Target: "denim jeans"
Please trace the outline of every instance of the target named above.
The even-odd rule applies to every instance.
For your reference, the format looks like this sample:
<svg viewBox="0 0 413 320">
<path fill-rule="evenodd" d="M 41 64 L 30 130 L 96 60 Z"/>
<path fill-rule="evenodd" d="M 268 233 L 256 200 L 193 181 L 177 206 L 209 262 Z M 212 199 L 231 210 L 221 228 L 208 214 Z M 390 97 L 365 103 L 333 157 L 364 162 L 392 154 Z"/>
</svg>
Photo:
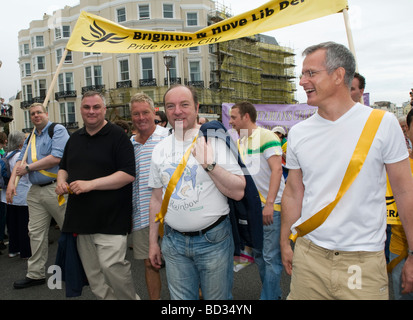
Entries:
<svg viewBox="0 0 413 320">
<path fill-rule="evenodd" d="M 232 299 L 233 271 L 233 261 L 234 247 L 231 224 L 228 216 L 224 221 L 204 234 L 197 236 L 185 236 L 166 225 L 165 226 L 165 233 L 162 242 L 162 251 L 165 261 L 168 284 L 171 300 L 199 300 L 199 288 L 201 288 L 204 300 L 223 300 Z"/>
<path fill-rule="evenodd" d="M 413 293 L 403 294 L 401 293 L 403 289 L 402 290 L 401 283 L 402 285 L 401 276 L 403 267 L 406 260 L 407 259 L 403 259 L 402 261 L 393 268 L 391 276 L 392 276 L 393 287 L 394 293 L 394 299 L 397 300 L 413 300 Z M 390 261 L 391 261 L 399 256 L 398 255 L 392 252 L 390 252 Z"/>
<path fill-rule="evenodd" d="M 280 234 L 281 222 L 280 211 L 274 211 L 273 220 L 273 224 L 263 226 L 263 249 L 261 250 L 253 249 L 254 260 L 258 267 L 261 281 L 262 283 L 262 289 L 260 297 L 260 300 L 276 300 L 280 299 L 282 294 L 280 285 L 281 275 L 283 268 L 281 257 L 280 244 Z"/>
</svg>

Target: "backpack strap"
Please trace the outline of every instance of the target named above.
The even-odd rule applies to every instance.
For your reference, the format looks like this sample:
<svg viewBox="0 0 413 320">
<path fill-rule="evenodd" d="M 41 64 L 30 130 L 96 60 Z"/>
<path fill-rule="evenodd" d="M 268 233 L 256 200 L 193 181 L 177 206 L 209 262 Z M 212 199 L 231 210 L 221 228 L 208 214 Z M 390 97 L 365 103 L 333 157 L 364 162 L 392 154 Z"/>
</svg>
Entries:
<svg viewBox="0 0 413 320">
<path fill-rule="evenodd" d="M 356 178 L 362 167 L 372 144 L 375 136 L 385 112 L 385 111 L 377 109 L 373 109 L 366 122 L 358 141 L 338 192 L 334 201 L 333 201 L 325 207 L 295 228 L 295 233 L 290 235 L 290 239 L 295 242 L 296 238 L 308 234 L 320 226 L 326 219 L 349 188 Z"/>
</svg>

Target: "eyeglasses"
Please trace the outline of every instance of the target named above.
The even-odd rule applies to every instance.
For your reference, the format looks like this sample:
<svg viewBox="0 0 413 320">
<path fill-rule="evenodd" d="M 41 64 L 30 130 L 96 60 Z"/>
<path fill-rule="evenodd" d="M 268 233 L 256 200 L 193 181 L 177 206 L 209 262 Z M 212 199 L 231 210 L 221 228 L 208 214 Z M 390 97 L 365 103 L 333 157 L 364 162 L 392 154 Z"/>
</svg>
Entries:
<svg viewBox="0 0 413 320">
<path fill-rule="evenodd" d="M 36 111 L 31 113 L 30 112 L 30 116 L 32 116 L 32 117 L 36 115 L 39 115 L 45 113 L 42 111 Z"/>
<path fill-rule="evenodd" d="M 156 119 L 154 120 L 155 124 L 158 124 L 162 122 L 163 121 L 159 120 Z"/>
<path fill-rule="evenodd" d="M 328 71 L 326 70 L 319 70 L 315 71 L 311 70 L 309 70 L 302 72 L 302 74 L 300 75 L 300 79 L 304 77 L 307 78 L 313 78 L 315 74 L 319 73 L 323 71 Z"/>
</svg>

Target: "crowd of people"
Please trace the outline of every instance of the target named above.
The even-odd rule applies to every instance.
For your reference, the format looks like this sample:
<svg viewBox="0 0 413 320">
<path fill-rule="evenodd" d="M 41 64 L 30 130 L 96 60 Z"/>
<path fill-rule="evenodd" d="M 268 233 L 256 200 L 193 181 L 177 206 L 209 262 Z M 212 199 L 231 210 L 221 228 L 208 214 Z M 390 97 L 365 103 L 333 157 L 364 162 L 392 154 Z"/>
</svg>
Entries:
<svg viewBox="0 0 413 320">
<path fill-rule="evenodd" d="M 130 233 L 134 259 L 143 260 L 147 290 L 150 299 L 159 300 L 162 285 L 159 270 L 165 264 L 169 293 L 172 300 L 224 300 L 232 298 L 234 247 L 228 198 L 238 201 L 244 197 L 246 182 L 243 171 L 223 140 L 199 135 L 200 126 L 209 121 L 198 117 L 199 103 L 196 91 L 191 87 L 176 85 L 168 89 L 164 96 L 165 113 L 156 112 L 151 98 L 140 92 L 131 98 L 130 107 L 133 130 L 129 138 L 129 128 L 105 120 L 106 105 L 104 95 L 94 91 L 83 94 L 80 111 L 85 126 L 69 136 L 64 126 L 52 124 L 43 105 L 35 103 L 29 109 L 35 131 L 26 141 L 20 133 L 11 133 L 6 141 L 0 135 L 0 144 L 8 149 L 5 157 L 18 149 L 11 159 L 11 176 L 2 200 L 8 213 L 9 255 L 27 258 L 27 273 L 23 279 L 14 281 L 14 288 L 21 289 L 45 283 L 45 267 L 48 251 L 48 231 L 53 217 L 63 234 L 73 236 L 91 290 L 98 299 L 140 299 L 135 291 L 130 262 L 125 258 Z M 405 141 L 413 141 L 413 111 L 408 114 L 404 136 L 396 117 L 389 113 L 375 110 L 361 104 L 366 79 L 355 73 L 355 59 L 346 47 L 331 41 L 306 48 L 300 83 L 307 95 L 308 104 L 319 107 L 316 114 L 292 127 L 288 133 L 281 125 L 269 130 L 256 126 L 257 111 L 250 102 L 238 102 L 230 110 L 230 124 L 238 133 L 238 152 L 258 190 L 262 206 L 263 248 L 251 248 L 262 284 L 260 300 L 276 300 L 281 298 L 280 278 L 283 268 L 292 276 L 288 299 L 389 299 L 389 289 L 385 249 L 386 237 L 386 180 L 391 186 L 401 223 L 392 227 L 389 260 L 393 262 L 392 276 L 396 299 L 411 299 L 413 288 L 413 215 L 413 157 Z"/>
</svg>

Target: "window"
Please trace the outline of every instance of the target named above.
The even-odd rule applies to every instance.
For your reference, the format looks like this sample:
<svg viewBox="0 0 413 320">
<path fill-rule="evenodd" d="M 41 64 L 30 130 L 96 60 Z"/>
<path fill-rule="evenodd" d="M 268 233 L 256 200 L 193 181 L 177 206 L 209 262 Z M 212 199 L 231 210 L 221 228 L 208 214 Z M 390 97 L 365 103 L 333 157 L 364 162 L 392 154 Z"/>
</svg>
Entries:
<svg viewBox="0 0 413 320">
<path fill-rule="evenodd" d="M 200 81 L 201 79 L 200 62 L 201 61 L 191 61 L 189 62 L 190 76 L 190 81 Z"/>
<path fill-rule="evenodd" d="M 138 8 L 138 14 L 139 20 L 151 19 L 150 18 L 150 12 L 149 5 L 147 4 L 145 5 L 139 5 Z"/>
<path fill-rule="evenodd" d="M 143 57 L 141 58 L 142 74 L 142 79 L 152 79 L 153 77 L 153 70 L 152 61 L 152 57 Z"/>
<path fill-rule="evenodd" d="M 129 73 L 129 60 L 126 58 L 119 60 L 119 68 L 120 78 L 119 76 L 120 81 L 130 80 Z"/>
<path fill-rule="evenodd" d="M 73 74 L 72 72 L 66 72 L 68 73 L 63 73 L 59 74 L 58 78 L 58 82 L 59 92 L 72 91 L 74 91 L 74 87 Z"/>
<path fill-rule="evenodd" d="M 188 52 L 191 53 L 199 53 L 200 51 L 200 47 L 198 46 L 194 46 L 196 47 L 192 47 L 188 48 Z"/>
<path fill-rule="evenodd" d="M 31 103 L 33 98 L 32 87 L 32 85 L 30 84 L 23 86 L 23 91 L 24 101 L 27 101 Z"/>
<path fill-rule="evenodd" d="M 174 17 L 173 12 L 173 5 L 171 4 L 163 4 L 163 17 L 166 18 L 172 18 Z"/>
<path fill-rule="evenodd" d="M 75 103 L 73 102 L 62 102 L 64 103 L 60 103 L 60 122 L 63 123 L 72 123 L 76 122 L 75 109 Z"/>
<path fill-rule="evenodd" d="M 30 51 L 29 49 L 29 45 L 27 42 L 26 44 L 22 44 L 20 47 L 20 56 L 24 56 L 29 55 Z"/>
<path fill-rule="evenodd" d="M 56 27 L 55 30 L 55 40 L 61 39 L 62 37 L 62 30 L 58 27 Z"/>
<path fill-rule="evenodd" d="M 63 38 L 70 38 L 70 26 L 68 25 L 64 25 L 66 26 L 56 27 L 55 30 L 55 40 L 57 40 Z"/>
<path fill-rule="evenodd" d="M 196 12 L 188 12 L 187 15 L 187 26 L 198 26 L 198 13 Z"/>
<path fill-rule="evenodd" d="M 177 71 L 176 60 L 176 56 L 172 56 L 171 62 L 169 67 L 169 71 L 171 80 L 175 79 L 177 76 Z M 167 71 L 166 69 L 166 74 L 168 78 L 168 76 Z"/>
<path fill-rule="evenodd" d="M 89 52 L 85 52 L 83 53 L 84 57 L 95 56 L 101 55 L 101 53 L 97 52 L 92 52 L 94 53 Z"/>
<path fill-rule="evenodd" d="M 86 86 L 101 85 L 103 84 L 102 71 L 102 67 L 100 66 L 90 66 L 85 68 L 85 78 Z"/>
<path fill-rule="evenodd" d="M 35 56 L 37 57 L 33 57 L 33 69 L 34 71 L 45 70 L 45 56 Z"/>
<path fill-rule="evenodd" d="M 35 36 L 31 38 L 32 46 L 32 48 L 44 47 L 44 40 L 42 35 L 38 35 L 40 36 Z"/>
<path fill-rule="evenodd" d="M 46 97 L 47 89 L 46 84 L 46 80 L 44 79 L 34 80 L 35 89 L 35 93 L 34 91 L 35 96 L 42 97 Z"/>
<path fill-rule="evenodd" d="M 63 32 L 63 38 L 70 38 L 70 26 L 68 25 L 64 26 L 62 26 Z"/>
<path fill-rule="evenodd" d="M 31 76 L 31 64 L 29 63 L 24 63 L 22 66 L 22 76 L 24 77 Z"/>
<path fill-rule="evenodd" d="M 119 8 L 117 9 L 116 10 L 117 21 L 118 23 L 122 22 L 125 22 L 126 20 L 126 9 L 124 8 Z"/>
<path fill-rule="evenodd" d="M 56 50 L 56 65 L 58 65 L 59 64 L 61 59 L 62 59 L 63 53 L 63 49 L 61 48 L 57 49 Z M 72 63 L 72 53 L 73 52 L 69 51 L 68 52 L 65 59 L 64 63 Z"/>
<path fill-rule="evenodd" d="M 31 121 L 30 112 L 29 110 L 25 110 L 24 113 L 24 124 L 25 128 L 33 128 L 34 125 L 33 124 Z"/>
</svg>

